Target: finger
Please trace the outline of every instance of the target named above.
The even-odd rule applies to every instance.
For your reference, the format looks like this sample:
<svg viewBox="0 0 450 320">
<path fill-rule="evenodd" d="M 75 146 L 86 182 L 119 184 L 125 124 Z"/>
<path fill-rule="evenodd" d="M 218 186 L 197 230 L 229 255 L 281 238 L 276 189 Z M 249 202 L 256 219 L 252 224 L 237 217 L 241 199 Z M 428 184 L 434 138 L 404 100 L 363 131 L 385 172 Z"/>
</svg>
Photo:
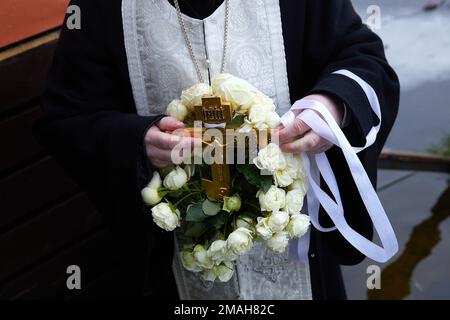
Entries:
<svg viewBox="0 0 450 320">
<path fill-rule="evenodd" d="M 175 135 L 160 131 L 158 128 L 151 128 L 145 138 L 145 142 L 148 144 L 153 145 L 161 149 L 167 149 L 169 150 L 173 148 L 184 139 L 188 139 L 190 138 L 185 138 Z"/>
<path fill-rule="evenodd" d="M 162 149 L 167 149 L 171 150 L 175 148 L 189 148 L 191 149 L 195 147 L 201 147 L 202 145 L 202 140 L 198 138 L 190 137 L 181 137 L 177 136 L 171 135 L 171 141 L 166 143 L 163 145 L 161 145 Z"/>
<path fill-rule="evenodd" d="M 290 153 L 297 153 L 309 151 L 316 149 L 320 144 L 322 138 L 312 131 L 307 132 L 302 138 L 298 139 L 293 142 L 286 143 L 281 145 L 281 147 L 282 151 Z"/>
<path fill-rule="evenodd" d="M 156 152 L 155 157 L 159 160 L 163 161 L 164 162 L 172 163 L 172 154 L 171 150 L 159 149 Z"/>
<path fill-rule="evenodd" d="M 318 147 L 310 151 L 313 154 L 317 154 L 325 152 L 329 150 L 333 145 L 332 143 L 324 139 L 321 140 L 326 142 L 321 143 Z"/>
<path fill-rule="evenodd" d="M 296 118 L 295 121 L 290 124 L 286 127 L 282 129 L 278 132 L 278 136 L 280 144 L 282 144 L 287 142 L 292 141 L 293 138 L 302 136 L 306 133 L 312 129 L 304 122 L 299 118 Z"/>
<path fill-rule="evenodd" d="M 330 148 L 333 144 L 331 143 L 327 140 L 321 137 L 318 143 L 309 150 L 309 152 L 314 153 L 312 154 L 320 153 Z"/>
<path fill-rule="evenodd" d="M 187 138 L 184 139 L 173 148 L 172 149 L 160 148 L 157 146 L 152 145 L 148 146 L 147 151 L 147 157 L 150 159 L 156 159 L 173 164 L 179 164 L 183 162 L 186 156 L 192 155 L 192 151 L 194 148 L 193 139 Z M 199 145 L 201 147 L 201 141 Z"/>
<path fill-rule="evenodd" d="M 189 145 L 192 147 L 201 146 L 202 144 L 202 139 L 198 138 L 192 131 L 188 131 L 187 129 L 181 128 L 183 129 L 178 129 L 170 133 L 172 134 L 181 137 L 185 138 L 187 139 L 182 139 L 178 142 L 181 144 L 185 147 L 185 145 Z"/>
<path fill-rule="evenodd" d="M 171 117 L 164 117 L 156 124 L 158 128 L 162 131 L 173 131 L 184 127 L 184 126 L 183 122 L 180 121 L 175 118 Z"/>
<path fill-rule="evenodd" d="M 147 149 L 147 156 L 150 160 L 155 159 L 161 161 L 170 163 L 172 162 L 171 159 L 172 155 L 171 150 L 166 149 L 162 149 L 152 146 Z"/>
<path fill-rule="evenodd" d="M 163 169 L 171 165 L 171 163 L 166 162 L 158 160 L 159 159 L 153 159 L 149 161 L 151 162 L 149 163 L 153 164 L 151 165 L 158 169 Z"/>
<path fill-rule="evenodd" d="M 282 140 L 281 141 L 280 134 L 281 130 L 277 130 L 279 131 L 274 131 L 271 136 L 271 141 L 280 145 L 285 144 L 296 141 L 296 140 L 300 139 L 303 135 L 288 136 L 284 136 Z"/>
</svg>

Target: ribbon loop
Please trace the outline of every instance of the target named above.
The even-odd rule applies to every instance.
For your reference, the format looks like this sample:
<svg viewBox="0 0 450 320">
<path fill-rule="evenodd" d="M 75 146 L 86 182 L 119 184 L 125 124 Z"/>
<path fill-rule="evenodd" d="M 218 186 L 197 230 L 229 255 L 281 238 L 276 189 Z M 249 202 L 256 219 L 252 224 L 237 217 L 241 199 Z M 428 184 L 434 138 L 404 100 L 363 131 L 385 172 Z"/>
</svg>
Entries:
<svg viewBox="0 0 450 320">
<path fill-rule="evenodd" d="M 355 248 L 368 257 L 378 262 L 383 263 L 390 259 L 398 250 L 398 243 L 392 226 L 363 166 L 356 153 L 371 145 L 375 142 L 379 126 L 372 128 L 367 137 L 366 145 L 362 148 L 356 148 L 352 147 L 331 114 L 325 106 L 318 101 L 310 100 L 300 100 L 294 104 L 289 112 L 282 117 L 282 121 L 285 126 L 295 121 L 295 111 L 302 111 L 297 117 L 303 121 L 317 134 L 341 148 L 359 193 L 382 243 L 382 247 L 365 238 L 349 226 L 345 218 L 343 206 L 337 182 L 325 153 L 315 155 L 303 153 L 305 168 L 308 174 L 310 188 L 307 194 L 308 211 L 310 215 L 312 224 L 320 231 L 329 232 L 337 229 Z M 318 217 L 320 204 L 336 226 L 332 228 L 325 228 L 320 225 Z M 334 201 L 320 186 L 320 179 L 321 175 L 333 195 Z M 375 104 L 372 108 L 377 115 L 381 118 L 377 99 Z"/>
</svg>

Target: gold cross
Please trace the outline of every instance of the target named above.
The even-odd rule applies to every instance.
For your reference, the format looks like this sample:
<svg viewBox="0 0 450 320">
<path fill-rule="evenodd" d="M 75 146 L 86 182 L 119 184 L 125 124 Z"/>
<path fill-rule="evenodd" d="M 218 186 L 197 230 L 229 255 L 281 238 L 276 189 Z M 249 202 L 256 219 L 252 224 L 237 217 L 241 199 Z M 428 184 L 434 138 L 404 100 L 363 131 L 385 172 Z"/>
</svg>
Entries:
<svg viewBox="0 0 450 320">
<path fill-rule="evenodd" d="M 202 99 L 202 105 L 194 107 L 195 113 L 195 120 L 199 120 L 205 123 L 210 124 L 219 124 L 224 123 L 231 122 L 233 118 L 233 114 L 231 104 L 227 102 L 223 102 L 220 96 L 209 95 L 205 95 Z"/>
<path fill-rule="evenodd" d="M 218 124 L 231 122 L 233 118 L 233 111 L 230 103 L 222 101 L 221 97 L 211 95 L 202 97 L 202 106 L 194 106 L 195 116 L 195 120 L 203 122 L 207 124 Z M 205 191 L 209 199 L 218 201 L 222 201 L 224 197 L 229 195 L 231 186 L 229 165 L 225 164 L 225 159 L 223 159 L 222 164 L 214 163 L 211 166 L 211 174 L 212 180 L 202 179 L 202 187 Z M 222 135 L 223 148 L 222 157 L 225 157 L 225 134 Z M 212 140 L 203 142 L 207 144 L 214 143 Z"/>
</svg>

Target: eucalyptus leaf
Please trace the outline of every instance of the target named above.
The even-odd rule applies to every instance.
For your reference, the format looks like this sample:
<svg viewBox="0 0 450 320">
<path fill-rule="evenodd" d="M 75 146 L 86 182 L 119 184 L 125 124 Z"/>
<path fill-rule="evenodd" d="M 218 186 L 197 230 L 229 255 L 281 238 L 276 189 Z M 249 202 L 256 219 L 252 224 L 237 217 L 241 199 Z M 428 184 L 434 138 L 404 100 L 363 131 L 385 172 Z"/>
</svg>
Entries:
<svg viewBox="0 0 450 320">
<path fill-rule="evenodd" d="M 238 127 L 245 123 L 245 115 L 243 115 L 237 114 L 232 120 L 232 121 L 227 123 L 227 127 Z"/>
<path fill-rule="evenodd" d="M 187 211 L 186 217 L 186 221 L 193 222 L 200 222 L 206 219 L 208 216 L 204 214 L 202 207 L 202 202 L 199 202 L 188 206 Z"/>
<path fill-rule="evenodd" d="M 191 223 L 188 227 L 186 231 L 185 235 L 192 238 L 198 238 L 204 234 L 210 227 L 205 223 L 199 222 L 201 223 Z"/>
<path fill-rule="evenodd" d="M 213 217 L 209 218 L 206 222 L 207 224 L 211 225 L 216 229 L 218 230 L 222 228 L 226 221 L 226 213 L 223 211 L 221 211 L 221 212 Z"/>
<path fill-rule="evenodd" d="M 236 166 L 238 171 L 245 176 L 246 180 L 251 184 L 260 188 L 263 192 L 267 192 L 272 184 L 273 182 L 272 176 L 268 175 L 261 175 L 261 172 L 255 165 L 251 164 L 242 164 Z"/>
<path fill-rule="evenodd" d="M 262 175 L 261 177 L 260 175 L 259 186 L 264 193 L 268 192 L 268 191 L 273 184 L 273 180 L 272 176 L 268 175 Z"/>
<path fill-rule="evenodd" d="M 208 216 L 213 216 L 217 215 L 220 211 L 221 210 L 221 206 L 219 203 L 213 202 L 207 199 L 203 202 L 202 207 L 203 213 Z"/>
<path fill-rule="evenodd" d="M 194 120 L 192 119 L 186 119 L 182 122 L 184 123 L 186 128 L 194 127 Z"/>
<path fill-rule="evenodd" d="M 252 218 L 256 220 L 257 218 L 261 216 L 261 212 L 259 211 L 246 211 L 244 212 L 238 216 L 241 217 L 248 217 Z"/>
</svg>

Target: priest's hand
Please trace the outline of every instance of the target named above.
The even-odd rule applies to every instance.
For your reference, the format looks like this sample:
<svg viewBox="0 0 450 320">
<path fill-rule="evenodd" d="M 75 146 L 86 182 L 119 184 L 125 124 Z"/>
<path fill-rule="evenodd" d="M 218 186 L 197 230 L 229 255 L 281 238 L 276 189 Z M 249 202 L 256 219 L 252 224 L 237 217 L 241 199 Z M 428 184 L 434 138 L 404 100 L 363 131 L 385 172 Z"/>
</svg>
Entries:
<svg viewBox="0 0 450 320">
<path fill-rule="evenodd" d="M 332 143 L 316 134 L 309 126 L 300 119 L 296 117 L 295 121 L 286 127 L 281 128 L 278 133 L 279 141 L 281 149 L 285 152 L 292 153 L 309 152 L 315 154 L 321 153 L 326 151 L 332 147 Z M 317 94 L 316 94 L 305 97 L 305 99 L 314 100 L 322 103 L 330 112 L 338 124 L 342 123 L 344 110 L 344 106 L 325 95 Z"/>
<path fill-rule="evenodd" d="M 147 131 L 144 140 L 147 158 L 153 167 L 160 169 L 173 164 L 172 157 L 172 151 L 176 146 L 185 145 L 189 145 L 193 146 L 197 142 L 195 138 L 188 136 L 177 135 L 176 131 L 181 132 L 185 125 L 180 121 L 172 117 L 164 117 Z M 169 132 L 175 132 L 173 133 L 167 133 Z"/>
</svg>

